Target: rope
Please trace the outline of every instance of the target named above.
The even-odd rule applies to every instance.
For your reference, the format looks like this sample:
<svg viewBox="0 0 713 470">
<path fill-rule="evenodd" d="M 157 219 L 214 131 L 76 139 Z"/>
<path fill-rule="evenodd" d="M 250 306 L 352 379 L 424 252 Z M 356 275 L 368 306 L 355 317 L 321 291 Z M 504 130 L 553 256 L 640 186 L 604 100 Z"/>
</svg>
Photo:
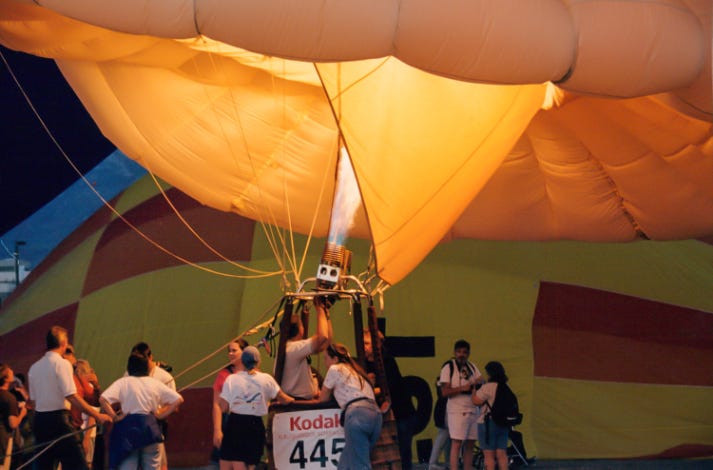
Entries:
<svg viewBox="0 0 713 470">
<path fill-rule="evenodd" d="M 0 240 L 0 245 L 6 252 L 9 257 L 13 257 L 13 259 L 15 255 L 14 252 L 9 249 L 4 242 L 5 241 Z"/>
<path fill-rule="evenodd" d="M 26 467 L 33 462 L 58 442 L 66 438 L 76 435 L 92 428 L 97 427 L 97 424 L 62 435 L 51 441 L 42 443 L 36 444 L 30 447 L 25 448 L 20 451 L 10 454 L 13 456 L 25 453 L 41 447 L 46 446 L 44 449 L 36 454 L 30 459 L 17 468 L 17 470 L 20 470 Z"/>
<path fill-rule="evenodd" d="M 62 435 L 52 441 L 36 444 L 11 454 L 13 456 L 29 452 L 41 447 L 46 446 L 44 449 L 35 455 L 16 470 L 20 470 L 26 467 L 48 450 L 59 441 L 98 426 L 96 424 L 86 428 Z M 217 354 L 219 352 L 224 350 L 229 344 L 246 335 L 251 331 L 267 325 L 275 320 L 271 319 L 243 332 L 243 333 L 197 361 L 174 376 L 174 380 L 188 372 Z M 227 362 L 216 369 L 185 385 L 176 391 L 180 393 L 214 375 L 231 363 Z M 283 300 L 279 300 L 274 302 L 263 314 L 261 318 L 265 316 L 276 305 Z"/>
<path fill-rule="evenodd" d="M 183 217 L 168 196 L 163 187 L 159 182 L 153 172 L 147 168 L 147 170 L 155 185 L 158 189 L 166 202 L 181 222 L 197 240 L 211 252 L 224 261 L 234 266 L 245 270 L 249 272 L 257 273 L 265 276 L 278 275 L 282 273 L 282 271 L 269 272 L 249 267 L 249 266 L 238 263 L 229 259 L 219 252 L 202 237 L 198 234 L 191 224 Z"/>
<path fill-rule="evenodd" d="M 278 253 L 277 244 L 273 238 L 271 238 L 265 226 L 268 225 L 264 216 L 265 215 L 258 211 L 258 218 L 257 220 L 262 227 L 274 256 L 283 274 L 286 270 L 283 262 Z M 254 179 L 254 184 L 261 195 L 260 186 L 257 182 L 259 180 L 257 171 L 254 164 L 251 151 L 248 147 L 247 138 L 242 138 L 243 150 L 247 156 Z M 235 105 L 236 98 L 233 92 L 232 88 L 228 88 L 232 103 L 233 119 L 236 124 L 241 135 L 246 136 L 239 111 Z M 221 125 L 221 130 L 225 141 L 227 142 L 237 166 L 237 158 L 231 144 L 233 140 L 228 138 Z M 214 70 L 218 73 L 218 68 L 213 57 L 213 53 L 209 53 L 209 57 Z M 213 104 L 211 98 L 206 92 L 206 102 Z M 208 48 L 208 41 L 202 35 L 201 39 Z M 271 219 L 274 224 L 275 220 L 274 215 Z M 217 122 L 222 124 L 222 120 L 218 119 Z M 215 109 L 211 106 L 213 110 L 215 115 Z"/>
<path fill-rule="evenodd" d="M 231 362 L 227 362 L 216 369 L 211 371 L 203 376 L 184 386 L 177 390 L 178 393 L 181 393 L 185 390 L 190 388 L 195 385 L 207 379 L 208 378 L 212 377 L 216 374 L 221 370 L 229 366 Z"/>
<path fill-rule="evenodd" d="M 245 336 L 253 335 L 258 330 L 267 326 L 273 319 L 264 320 L 272 310 L 282 299 L 273 302 L 258 318 L 253 326 L 247 329 L 240 334 L 229 341 L 221 345 L 220 347 L 199 359 L 173 376 L 174 380 L 186 374 L 186 373 L 200 365 L 224 350 L 228 346 L 233 342 Z M 208 376 L 201 377 L 201 379 L 181 388 L 183 390 L 203 380 Z M 220 370 L 219 368 L 213 374 Z"/>
<path fill-rule="evenodd" d="M 50 139 L 63 157 L 85 184 L 112 213 L 129 227 L 142 238 L 161 251 L 185 264 L 189 265 L 195 268 L 217 275 L 232 278 L 240 278 L 238 279 L 270 277 L 282 272 L 268 273 L 257 276 L 244 276 L 220 272 L 213 269 L 202 266 L 178 255 L 152 239 L 129 221 L 112 206 L 94 187 L 81 172 L 64 150 L 40 115 L 36 108 L 17 78 L 1 50 L 0 56 L 10 75 L 40 124 Z"/>
</svg>

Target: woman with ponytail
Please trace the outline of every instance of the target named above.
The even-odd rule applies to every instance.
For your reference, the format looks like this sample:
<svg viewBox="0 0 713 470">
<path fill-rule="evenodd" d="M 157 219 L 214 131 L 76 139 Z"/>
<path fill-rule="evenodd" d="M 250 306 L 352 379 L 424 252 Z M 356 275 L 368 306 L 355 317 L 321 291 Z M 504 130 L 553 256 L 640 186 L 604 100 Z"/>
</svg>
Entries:
<svg viewBox="0 0 713 470">
<path fill-rule="evenodd" d="M 370 451 L 377 441 L 381 431 L 382 421 L 382 414 L 376 403 L 372 386 L 365 372 L 350 355 L 348 350 L 344 345 L 336 343 L 330 345 L 325 352 L 326 364 L 328 368 L 320 394 L 320 402 L 329 401 L 333 395 L 342 411 L 341 421 L 345 434 L 345 447 L 341 454 L 338 466 L 339 470 L 354 469 L 364 469 L 371 468 Z"/>
</svg>

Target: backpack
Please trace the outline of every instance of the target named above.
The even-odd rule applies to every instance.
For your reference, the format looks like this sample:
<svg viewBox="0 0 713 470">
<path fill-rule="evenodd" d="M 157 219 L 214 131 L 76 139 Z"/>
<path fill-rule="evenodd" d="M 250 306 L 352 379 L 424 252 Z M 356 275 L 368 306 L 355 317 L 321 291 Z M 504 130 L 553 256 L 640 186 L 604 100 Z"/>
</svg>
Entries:
<svg viewBox="0 0 713 470">
<path fill-rule="evenodd" d="M 433 416 L 434 422 L 437 428 L 447 428 L 445 419 L 447 403 L 447 398 L 442 395 L 441 387 L 438 383 L 439 377 L 436 377 L 436 386 L 437 400 L 434 407 Z"/>
<path fill-rule="evenodd" d="M 510 428 L 522 422 L 523 415 L 519 411 L 519 407 L 517 398 L 508 385 L 504 383 L 498 383 L 494 401 L 492 407 L 488 404 L 489 412 L 486 417 L 492 419 L 498 426 Z"/>
</svg>

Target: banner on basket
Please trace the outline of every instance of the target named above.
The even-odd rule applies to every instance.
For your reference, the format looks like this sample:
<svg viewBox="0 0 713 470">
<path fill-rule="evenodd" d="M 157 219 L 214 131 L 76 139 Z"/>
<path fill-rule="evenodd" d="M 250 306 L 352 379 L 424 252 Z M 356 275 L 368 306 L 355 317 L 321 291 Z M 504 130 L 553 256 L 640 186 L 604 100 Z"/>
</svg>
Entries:
<svg viewBox="0 0 713 470">
<path fill-rule="evenodd" d="M 344 430 L 339 423 L 340 409 L 305 410 L 279 413 L 274 416 L 272 424 L 273 444 L 273 455 L 275 466 L 278 470 L 335 469 L 344 448 Z"/>
</svg>

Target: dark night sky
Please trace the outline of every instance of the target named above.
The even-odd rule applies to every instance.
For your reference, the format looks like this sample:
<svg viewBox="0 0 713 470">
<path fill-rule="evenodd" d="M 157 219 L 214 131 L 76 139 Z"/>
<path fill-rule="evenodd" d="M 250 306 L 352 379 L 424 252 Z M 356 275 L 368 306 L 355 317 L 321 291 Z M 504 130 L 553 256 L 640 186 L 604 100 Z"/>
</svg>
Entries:
<svg viewBox="0 0 713 470">
<path fill-rule="evenodd" d="M 51 200 L 79 178 L 65 160 L 30 108 L 4 62 L 0 61 L 0 205 L 0 235 L 9 230 Z M 1 46 L 0 51 L 41 117 L 66 153 L 84 174 L 105 158 L 115 147 L 102 135 L 61 74 L 53 61 L 13 51 Z"/>
</svg>

